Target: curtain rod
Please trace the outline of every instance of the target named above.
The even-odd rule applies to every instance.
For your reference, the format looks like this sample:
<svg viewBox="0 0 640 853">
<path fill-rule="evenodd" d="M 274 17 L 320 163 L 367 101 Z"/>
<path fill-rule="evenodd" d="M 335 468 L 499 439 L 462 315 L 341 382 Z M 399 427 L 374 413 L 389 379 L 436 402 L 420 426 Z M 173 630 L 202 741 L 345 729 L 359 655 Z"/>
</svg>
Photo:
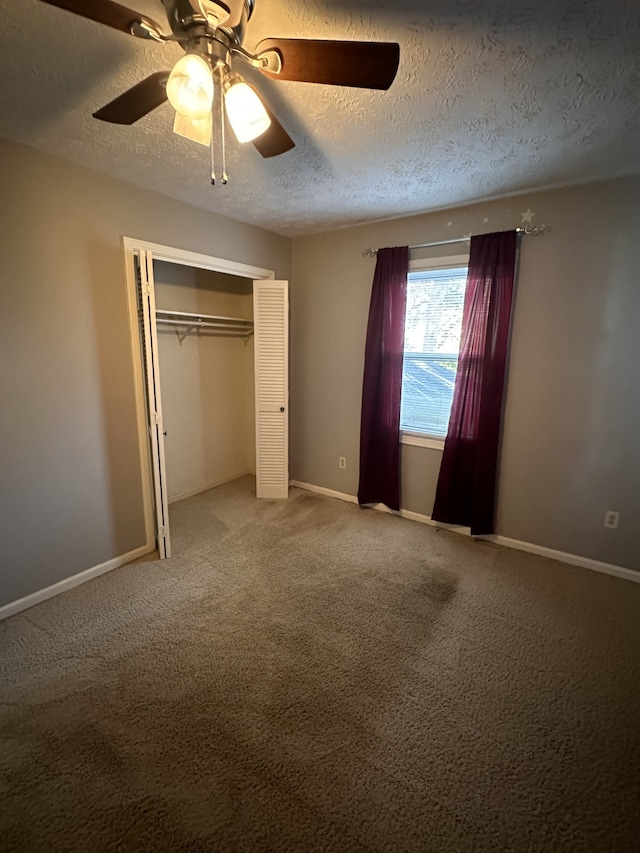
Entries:
<svg viewBox="0 0 640 853">
<path fill-rule="evenodd" d="M 434 247 L 452 244 L 469 242 L 471 236 L 464 237 L 415 245 L 407 247 L 411 250 Z M 536 236 L 551 230 L 543 224 L 541 225 L 527 225 L 523 227 L 519 227 L 514 230 L 519 234 L 529 236 Z M 377 253 L 378 249 L 368 248 L 362 251 L 362 256 L 374 257 Z"/>
</svg>

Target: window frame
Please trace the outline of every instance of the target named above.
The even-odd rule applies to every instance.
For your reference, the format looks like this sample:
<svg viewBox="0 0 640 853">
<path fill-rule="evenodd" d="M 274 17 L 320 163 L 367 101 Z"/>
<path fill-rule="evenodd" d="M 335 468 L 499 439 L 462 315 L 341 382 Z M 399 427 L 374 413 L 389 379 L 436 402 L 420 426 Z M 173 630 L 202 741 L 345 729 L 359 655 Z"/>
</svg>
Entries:
<svg viewBox="0 0 640 853">
<path fill-rule="evenodd" d="M 409 273 L 426 272 L 436 270 L 458 268 L 464 266 L 468 269 L 469 259 L 469 252 L 462 254 L 453 255 L 446 257 L 417 259 L 409 261 Z M 404 430 L 400 430 L 400 440 L 401 444 L 439 450 L 444 449 L 445 438 L 431 434 Z"/>
</svg>

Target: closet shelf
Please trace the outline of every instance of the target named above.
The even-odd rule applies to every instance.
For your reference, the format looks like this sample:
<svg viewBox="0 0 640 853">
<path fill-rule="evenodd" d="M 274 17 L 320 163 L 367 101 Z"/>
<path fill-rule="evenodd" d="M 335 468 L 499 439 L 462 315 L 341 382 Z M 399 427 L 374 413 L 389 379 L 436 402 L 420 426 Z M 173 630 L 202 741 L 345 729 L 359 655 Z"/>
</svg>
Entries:
<svg viewBox="0 0 640 853">
<path fill-rule="evenodd" d="M 198 329 L 202 328 L 217 329 L 224 332 L 247 336 L 253 334 L 253 321 L 249 319 L 205 314 L 163 310 L 156 310 L 156 322 L 168 325 L 180 326 L 186 328 L 187 332 L 194 328 Z"/>
</svg>

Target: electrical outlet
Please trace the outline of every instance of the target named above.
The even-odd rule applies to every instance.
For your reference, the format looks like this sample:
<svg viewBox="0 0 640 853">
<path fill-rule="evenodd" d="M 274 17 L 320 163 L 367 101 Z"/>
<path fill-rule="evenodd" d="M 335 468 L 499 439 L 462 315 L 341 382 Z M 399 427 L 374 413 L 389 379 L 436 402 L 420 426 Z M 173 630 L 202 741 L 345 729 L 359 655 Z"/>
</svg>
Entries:
<svg viewBox="0 0 640 853">
<path fill-rule="evenodd" d="M 604 527 L 612 529 L 617 529 L 619 523 L 620 513 L 616 511 L 606 511 L 605 516 L 604 523 Z"/>
<path fill-rule="evenodd" d="M 339 457 L 339 468 L 342 469 L 346 469 L 346 457 Z"/>
</svg>

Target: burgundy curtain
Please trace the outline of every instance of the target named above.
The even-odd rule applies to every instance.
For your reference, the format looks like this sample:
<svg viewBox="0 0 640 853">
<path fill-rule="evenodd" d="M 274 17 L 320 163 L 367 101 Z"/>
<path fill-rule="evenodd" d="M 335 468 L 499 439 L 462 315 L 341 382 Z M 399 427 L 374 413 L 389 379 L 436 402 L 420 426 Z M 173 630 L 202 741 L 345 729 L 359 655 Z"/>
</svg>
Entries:
<svg viewBox="0 0 640 853">
<path fill-rule="evenodd" d="M 372 291 L 366 339 L 360 441 L 360 477 L 358 498 L 359 504 L 384 503 L 391 509 L 400 510 L 400 417 L 408 261 L 408 247 L 378 249 Z"/>
<path fill-rule="evenodd" d="M 510 231 L 472 237 L 463 315 L 460 356 L 455 382 L 452 406 L 432 515 L 433 520 L 470 527 L 473 535 L 495 533 L 495 508 L 498 450 L 501 427 L 503 393 L 516 256 L 516 231 Z"/>
</svg>

